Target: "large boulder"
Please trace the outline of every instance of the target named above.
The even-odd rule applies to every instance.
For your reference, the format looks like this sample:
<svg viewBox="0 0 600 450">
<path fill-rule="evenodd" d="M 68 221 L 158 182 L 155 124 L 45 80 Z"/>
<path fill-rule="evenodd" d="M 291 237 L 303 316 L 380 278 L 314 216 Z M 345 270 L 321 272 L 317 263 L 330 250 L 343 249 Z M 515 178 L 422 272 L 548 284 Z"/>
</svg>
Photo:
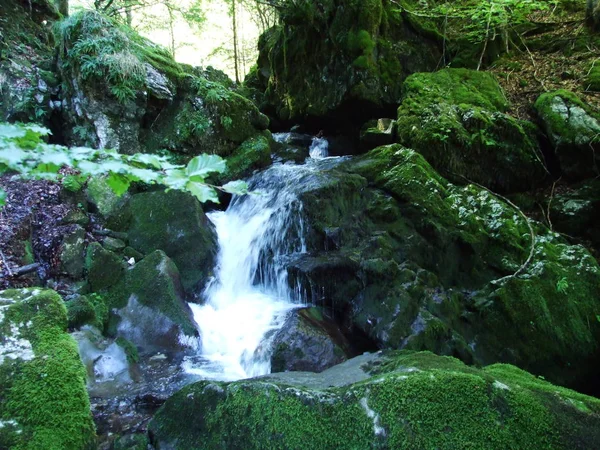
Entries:
<svg viewBox="0 0 600 450">
<path fill-rule="evenodd" d="M 65 118 L 69 126 L 68 141 L 73 144 L 85 144 L 100 148 L 112 148 L 127 154 L 165 149 L 191 156 L 204 152 L 227 156 L 242 143 L 268 127 L 268 120 L 250 101 L 233 91 L 230 85 L 214 70 L 203 71 L 186 67 L 175 62 L 167 50 L 143 38 L 128 27 L 93 11 L 85 11 L 71 15 L 61 23 L 59 29 L 59 68 L 66 88 L 64 94 Z"/>
<path fill-rule="evenodd" d="M 121 210 L 121 217 L 119 221 L 120 231 L 127 232 L 130 246 L 145 255 L 159 249 L 165 252 L 175 263 L 180 271 L 183 288 L 190 293 L 195 293 L 207 279 L 212 272 L 216 253 L 216 234 L 213 226 L 204 213 L 200 204 L 196 198 L 187 192 L 172 190 L 174 191 L 154 191 L 135 194 Z"/>
<path fill-rule="evenodd" d="M 368 336 L 379 348 L 399 348 L 424 349 L 457 356 L 467 362 L 488 364 L 500 361 L 515 364 L 558 383 L 590 389 L 587 377 L 592 376 L 600 339 L 600 322 L 593 320 L 600 305 L 600 268 L 596 260 L 582 246 L 572 245 L 540 224 L 526 219 L 513 207 L 484 189 L 471 185 L 457 187 L 437 174 L 420 154 L 397 145 L 376 148 L 363 157 L 348 161 L 319 174 L 319 183 L 312 184 L 300 195 L 308 231 L 307 244 L 310 255 L 290 264 L 290 281 L 302 285 L 308 301 L 330 308 L 347 333 L 354 337 Z"/>
<path fill-rule="evenodd" d="M 336 366 L 320 374 L 290 372 L 230 383 L 204 381 L 185 387 L 163 405 L 149 425 L 150 440 L 157 449 L 243 448 L 250 449 L 277 448 L 334 448 L 345 449 L 368 448 L 418 449 L 429 448 L 447 449 L 470 448 L 597 448 L 600 444 L 600 400 L 555 386 L 513 366 L 498 364 L 479 369 L 468 367 L 454 358 L 436 356 L 430 353 L 392 352 L 384 355 L 365 355 Z"/>
<path fill-rule="evenodd" d="M 67 332 L 67 315 L 65 306 L 60 296 L 55 291 L 38 289 L 21 289 L 0 292 L 0 389 L 2 400 L 0 404 L 0 447 L 19 449 L 47 449 L 56 448 L 87 449 L 95 448 L 95 433 L 86 386 L 86 371 L 79 357 L 77 345 Z"/>
<path fill-rule="evenodd" d="M 421 153 L 434 168 L 452 180 L 463 183 L 468 180 L 502 192 L 528 190 L 544 179 L 547 173 L 544 158 L 538 143 L 535 126 L 530 122 L 518 120 L 506 114 L 508 103 L 497 81 L 488 73 L 464 69 L 445 69 L 434 73 L 418 73 L 407 78 L 403 87 L 403 100 L 398 110 L 397 131 L 397 141 Z"/>
<path fill-rule="evenodd" d="M 311 117 L 326 117 L 341 126 L 358 126 L 377 111 L 393 108 L 399 100 L 403 78 L 411 73 L 432 70 L 439 64 L 442 47 L 442 36 L 437 32 L 419 27 L 419 17 L 407 17 L 395 3 L 382 0 L 371 0 L 360 2 L 348 0 L 327 0 L 319 3 L 303 0 L 298 2 L 287 2 L 281 10 L 280 24 L 266 31 L 259 40 L 258 67 L 253 73 L 249 84 L 265 93 L 261 96 L 266 109 L 283 121 L 296 121 Z"/>
<path fill-rule="evenodd" d="M 557 154 L 564 176 L 570 180 L 575 181 L 597 176 L 600 172 L 600 115 L 573 93 L 565 90 L 560 90 L 543 94 L 535 101 L 535 108 L 549 139 Z"/>
</svg>

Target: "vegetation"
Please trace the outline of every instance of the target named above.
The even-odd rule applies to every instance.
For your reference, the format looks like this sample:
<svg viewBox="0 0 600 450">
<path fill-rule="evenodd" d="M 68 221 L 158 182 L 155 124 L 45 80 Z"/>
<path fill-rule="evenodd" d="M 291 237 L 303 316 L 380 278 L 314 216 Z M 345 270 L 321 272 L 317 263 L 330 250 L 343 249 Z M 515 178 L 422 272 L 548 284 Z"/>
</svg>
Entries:
<svg viewBox="0 0 600 450">
<path fill-rule="evenodd" d="M 121 195 L 126 192 L 131 183 L 138 182 L 163 185 L 170 189 L 188 191 L 201 202 L 211 201 L 219 203 L 216 189 L 240 195 L 247 192 L 247 185 L 241 181 L 230 182 L 221 187 L 208 184 L 205 179 L 212 173 L 223 173 L 226 168 L 225 160 L 215 155 L 201 155 L 194 158 L 186 166 L 171 164 L 166 157 L 146 154 L 124 155 L 106 149 L 98 150 L 80 147 L 70 149 L 65 147 L 45 143 L 42 138 L 51 133 L 48 129 L 33 125 L 15 125 L 3 123 L 0 127 L 0 173 L 13 171 L 28 179 L 62 179 L 61 168 L 68 167 L 87 177 L 108 175 L 107 182 L 117 195 Z"/>
</svg>

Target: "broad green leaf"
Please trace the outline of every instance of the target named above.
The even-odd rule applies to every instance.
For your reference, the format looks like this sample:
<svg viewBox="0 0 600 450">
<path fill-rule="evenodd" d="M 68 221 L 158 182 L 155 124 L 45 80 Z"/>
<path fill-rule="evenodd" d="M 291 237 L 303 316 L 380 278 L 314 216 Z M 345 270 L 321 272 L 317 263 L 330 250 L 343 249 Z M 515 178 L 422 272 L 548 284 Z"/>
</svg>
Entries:
<svg viewBox="0 0 600 450">
<path fill-rule="evenodd" d="M 32 172 L 34 174 L 43 178 L 49 179 L 56 178 L 55 174 L 59 173 L 61 166 L 51 163 L 41 163 L 36 166 Z M 52 175 L 49 177 L 43 175 L 45 175 Z"/>
<path fill-rule="evenodd" d="M 103 161 L 99 162 L 101 169 L 106 172 L 121 173 L 130 171 L 131 166 L 127 165 L 127 164 L 120 161 L 114 160 L 110 160 L 108 161 Z"/>
<path fill-rule="evenodd" d="M 4 206 L 6 202 L 6 192 L 0 188 L 0 208 Z"/>
<path fill-rule="evenodd" d="M 156 169 L 162 169 L 162 162 L 159 157 L 155 155 L 138 153 L 128 158 L 129 162 L 137 162 L 142 164 L 148 166 L 152 167 Z"/>
<path fill-rule="evenodd" d="M 52 134 L 50 130 L 48 128 L 34 124 L 27 124 L 22 126 L 27 130 L 29 130 L 41 136 L 45 136 L 50 135 Z"/>
<path fill-rule="evenodd" d="M 48 149 L 39 155 L 39 159 L 40 163 L 51 164 L 59 166 L 57 167 L 65 166 L 69 166 L 73 163 L 64 149 L 56 148 L 54 149 Z"/>
<path fill-rule="evenodd" d="M 248 193 L 248 184 L 244 181 L 238 180 L 229 182 L 222 186 L 222 189 L 226 192 L 236 195 L 244 195 Z"/>
<path fill-rule="evenodd" d="M 117 196 L 122 196 L 128 189 L 130 185 L 130 181 L 127 176 L 122 174 L 116 173 L 110 173 L 106 180 L 109 186 Z"/>
<path fill-rule="evenodd" d="M 29 153 L 22 150 L 15 145 L 10 143 L 1 149 L 0 150 L 0 163 L 4 164 L 10 168 L 18 168 L 18 166 L 22 164 L 31 156 Z"/>
<path fill-rule="evenodd" d="M 190 181 L 185 186 L 186 190 L 192 194 L 202 203 L 209 201 L 211 201 L 215 203 L 219 203 L 218 197 L 216 191 L 212 187 L 196 182 Z"/>
<path fill-rule="evenodd" d="M 0 124 L 0 137 L 5 138 L 17 138 L 24 137 L 26 133 L 25 129 L 16 125 L 4 123 Z"/>
<path fill-rule="evenodd" d="M 139 181 L 149 184 L 156 182 L 160 179 L 160 174 L 155 171 L 147 169 L 131 168 L 127 171 Z"/>
<path fill-rule="evenodd" d="M 85 147 L 73 147 L 68 150 L 70 157 L 74 160 L 89 160 L 94 158 L 98 154 L 98 150 L 93 149 Z"/>
<path fill-rule="evenodd" d="M 95 175 L 102 175 L 106 172 L 100 164 L 90 161 L 85 160 L 81 160 L 76 164 L 76 168 L 78 168 L 81 172 L 85 174 L 94 176 Z"/>
<path fill-rule="evenodd" d="M 185 171 L 181 169 L 175 169 L 167 171 L 166 175 L 163 179 L 163 183 L 164 182 L 168 188 L 180 190 L 185 190 L 188 182 L 189 178 Z"/>
<path fill-rule="evenodd" d="M 222 158 L 216 155 L 209 155 L 203 154 L 193 158 L 188 164 L 186 169 L 188 176 L 204 176 L 212 172 L 223 173 L 226 169 L 226 163 Z"/>
</svg>

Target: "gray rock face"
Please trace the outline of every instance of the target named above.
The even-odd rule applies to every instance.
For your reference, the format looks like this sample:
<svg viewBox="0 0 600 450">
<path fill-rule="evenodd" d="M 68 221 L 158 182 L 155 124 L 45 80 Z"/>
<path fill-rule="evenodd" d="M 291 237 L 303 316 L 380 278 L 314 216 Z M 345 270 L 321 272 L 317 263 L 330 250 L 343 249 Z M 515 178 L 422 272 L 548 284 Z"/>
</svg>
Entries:
<svg viewBox="0 0 600 450">
<path fill-rule="evenodd" d="M 345 360 L 349 345 L 335 324 L 323 316 L 321 310 L 317 308 L 306 308 L 308 309 L 295 310 L 275 337 L 273 343 L 274 352 L 271 361 L 271 372 L 298 371 L 320 372 Z"/>
<path fill-rule="evenodd" d="M 597 176 L 600 172 L 600 116 L 572 92 L 561 90 L 541 95 L 535 103 L 535 108 L 552 146 L 554 147 L 557 156 L 564 176 L 571 181 L 576 181 Z"/>
</svg>

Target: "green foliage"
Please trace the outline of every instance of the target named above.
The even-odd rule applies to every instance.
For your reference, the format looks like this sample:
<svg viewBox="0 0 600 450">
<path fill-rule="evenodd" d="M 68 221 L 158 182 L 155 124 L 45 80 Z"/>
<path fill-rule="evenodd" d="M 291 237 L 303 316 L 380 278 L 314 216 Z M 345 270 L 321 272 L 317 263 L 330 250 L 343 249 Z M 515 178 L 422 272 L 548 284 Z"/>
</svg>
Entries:
<svg viewBox="0 0 600 450">
<path fill-rule="evenodd" d="M 59 170 L 63 167 L 70 167 L 79 172 L 76 179 L 71 178 L 67 183 L 72 188 L 83 183 L 84 178 L 108 174 L 107 183 L 116 194 L 122 195 L 132 182 L 163 185 L 167 188 L 190 192 L 202 202 L 209 201 L 218 202 L 215 189 L 220 189 L 231 193 L 240 194 L 247 192 L 247 186 L 242 182 L 234 186 L 220 187 L 206 183 L 206 178 L 213 173 L 223 173 L 226 169 L 225 161 L 218 156 L 201 154 L 192 159 L 187 166 L 171 164 L 167 157 L 154 155 L 123 155 L 111 150 L 97 150 L 83 147 L 69 148 L 45 143 L 42 138 L 50 133 L 47 129 L 34 125 L 19 125 L 0 123 L 0 173 L 8 170 L 18 172 L 22 178 L 57 180 Z M 0 193 L 0 201 L 4 202 L 4 198 Z"/>
<path fill-rule="evenodd" d="M 569 287 L 569 285 L 568 281 L 566 277 L 563 277 L 557 281 L 556 286 L 556 292 L 566 294 L 567 291 Z"/>
</svg>

